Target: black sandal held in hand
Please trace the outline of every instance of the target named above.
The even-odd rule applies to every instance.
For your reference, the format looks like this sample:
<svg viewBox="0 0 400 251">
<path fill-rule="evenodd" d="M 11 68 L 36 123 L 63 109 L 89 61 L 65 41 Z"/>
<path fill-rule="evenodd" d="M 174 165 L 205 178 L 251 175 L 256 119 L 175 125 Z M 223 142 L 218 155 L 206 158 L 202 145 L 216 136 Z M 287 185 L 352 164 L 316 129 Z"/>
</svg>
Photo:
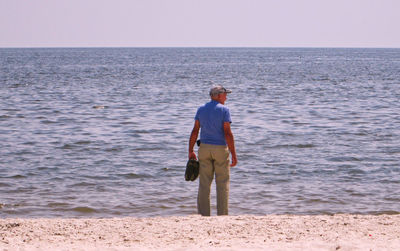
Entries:
<svg viewBox="0 0 400 251">
<path fill-rule="evenodd" d="M 198 161 L 194 159 L 189 159 L 186 166 L 185 176 L 185 180 L 188 181 L 192 181 L 196 180 L 199 174 L 199 163 Z"/>
</svg>

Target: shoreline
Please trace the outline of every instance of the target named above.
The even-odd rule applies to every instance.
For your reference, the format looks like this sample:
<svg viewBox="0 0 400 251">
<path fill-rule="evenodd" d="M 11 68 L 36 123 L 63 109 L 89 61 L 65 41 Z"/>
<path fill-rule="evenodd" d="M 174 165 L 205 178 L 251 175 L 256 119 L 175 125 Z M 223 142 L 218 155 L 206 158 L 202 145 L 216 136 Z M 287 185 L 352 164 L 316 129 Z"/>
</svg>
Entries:
<svg viewBox="0 0 400 251">
<path fill-rule="evenodd" d="M 0 219 L 0 249 L 5 250 L 373 250 L 400 250 L 400 215 L 364 215 L 338 214 L 336 215 L 276 215 L 256 216 L 250 215 L 202 217 L 198 215 L 143 218 L 40 218 L 36 219 L 16 218 Z"/>
</svg>

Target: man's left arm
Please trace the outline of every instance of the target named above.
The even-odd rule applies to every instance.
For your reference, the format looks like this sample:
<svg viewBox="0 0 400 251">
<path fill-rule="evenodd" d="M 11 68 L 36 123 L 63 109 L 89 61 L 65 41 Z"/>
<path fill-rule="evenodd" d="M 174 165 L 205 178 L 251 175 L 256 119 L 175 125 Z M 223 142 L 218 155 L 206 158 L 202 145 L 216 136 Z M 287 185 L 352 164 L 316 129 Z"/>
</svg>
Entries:
<svg viewBox="0 0 400 251">
<path fill-rule="evenodd" d="M 232 167 L 236 166 L 237 162 L 234 140 L 233 134 L 231 130 L 230 122 L 224 122 L 224 124 L 223 125 L 225 138 L 228 146 L 229 151 L 231 152 L 232 158 L 232 162 L 230 166 Z"/>
</svg>

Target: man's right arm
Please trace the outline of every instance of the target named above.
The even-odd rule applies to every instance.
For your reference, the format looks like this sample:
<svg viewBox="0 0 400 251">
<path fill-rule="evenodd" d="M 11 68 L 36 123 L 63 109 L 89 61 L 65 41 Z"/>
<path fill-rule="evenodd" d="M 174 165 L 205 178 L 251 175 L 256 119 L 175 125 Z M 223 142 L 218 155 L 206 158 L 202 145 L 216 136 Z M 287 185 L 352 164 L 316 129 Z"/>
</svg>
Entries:
<svg viewBox="0 0 400 251">
<path fill-rule="evenodd" d="M 193 128 L 191 134 L 189 142 L 189 156 L 188 154 L 189 159 L 196 159 L 197 161 L 197 157 L 195 153 L 194 152 L 194 146 L 197 140 L 200 128 L 200 124 L 199 120 L 195 120 L 195 123 Z"/>
</svg>

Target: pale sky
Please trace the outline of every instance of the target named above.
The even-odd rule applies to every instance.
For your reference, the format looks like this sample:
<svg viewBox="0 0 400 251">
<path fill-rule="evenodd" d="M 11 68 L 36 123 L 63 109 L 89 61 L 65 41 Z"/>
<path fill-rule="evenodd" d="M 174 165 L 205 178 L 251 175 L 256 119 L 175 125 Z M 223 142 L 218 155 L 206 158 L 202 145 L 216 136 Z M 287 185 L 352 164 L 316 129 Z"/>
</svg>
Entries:
<svg viewBox="0 0 400 251">
<path fill-rule="evenodd" d="M 400 0 L 0 0 L 0 47 L 385 47 L 400 48 Z"/>
</svg>

